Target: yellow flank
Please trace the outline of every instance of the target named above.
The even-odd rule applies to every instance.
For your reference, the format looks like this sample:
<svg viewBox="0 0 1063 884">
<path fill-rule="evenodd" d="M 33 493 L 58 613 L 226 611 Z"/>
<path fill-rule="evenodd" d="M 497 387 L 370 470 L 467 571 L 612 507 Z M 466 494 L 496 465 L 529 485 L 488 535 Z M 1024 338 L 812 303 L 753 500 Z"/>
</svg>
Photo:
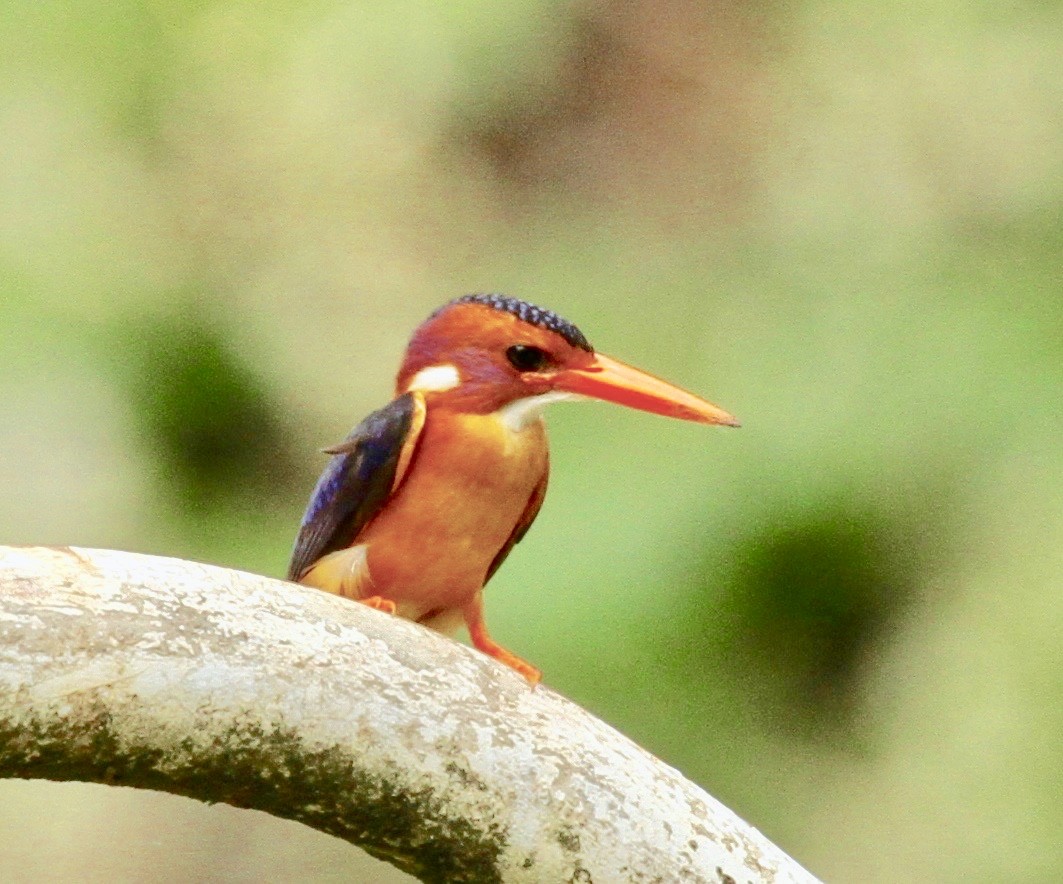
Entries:
<svg viewBox="0 0 1063 884">
<path fill-rule="evenodd" d="M 317 560 L 301 579 L 301 583 L 357 600 L 373 595 L 366 563 L 367 554 L 366 547 L 361 543 L 347 548 L 330 553 Z"/>
<path fill-rule="evenodd" d="M 367 581 L 359 583 L 362 597 L 377 595 L 396 602 L 400 615 L 414 619 L 462 607 L 482 588 L 488 568 L 509 538 L 525 510 L 532 493 L 548 468 L 547 440 L 542 419 L 531 420 L 520 432 L 509 429 L 497 414 L 460 414 L 439 407 L 430 409 L 406 478 L 382 510 L 355 541 L 366 548 Z M 322 587 L 337 592 L 336 586 Z"/>
</svg>

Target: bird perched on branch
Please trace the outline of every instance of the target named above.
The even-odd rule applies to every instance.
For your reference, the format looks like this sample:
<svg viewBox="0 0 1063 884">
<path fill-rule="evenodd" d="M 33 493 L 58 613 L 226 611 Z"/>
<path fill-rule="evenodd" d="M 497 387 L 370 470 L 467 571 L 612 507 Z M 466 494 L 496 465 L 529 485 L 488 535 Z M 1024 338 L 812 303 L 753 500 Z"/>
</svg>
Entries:
<svg viewBox="0 0 1063 884">
<path fill-rule="evenodd" d="M 363 420 L 342 443 L 325 451 L 333 456 L 311 496 L 293 551 L 288 577 L 449 633 L 464 623 L 476 648 L 522 674 L 534 687 L 541 671 L 494 642 L 485 628 L 482 593 L 485 585 L 529 529 L 543 503 L 548 479 L 548 444 L 541 410 L 554 401 L 591 397 L 666 416 L 708 424 L 739 425 L 729 413 L 690 393 L 595 351 L 578 328 L 552 312 L 504 295 L 478 294 L 457 298 L 436 311 L 414 332 L 397 375 L 395 399 Z"/>
</svg>

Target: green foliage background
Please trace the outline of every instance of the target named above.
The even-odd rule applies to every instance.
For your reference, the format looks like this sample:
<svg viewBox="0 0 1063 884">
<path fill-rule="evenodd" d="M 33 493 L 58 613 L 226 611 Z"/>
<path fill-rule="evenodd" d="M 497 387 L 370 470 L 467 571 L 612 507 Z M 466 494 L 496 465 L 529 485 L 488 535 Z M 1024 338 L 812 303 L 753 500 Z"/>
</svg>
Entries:
<svg viewBox="0 0 1063 884">
<path fill-rule="evenodd" d="M 118 0 L 0 5 L 0 537 L 4 542 L 93 545 L 154 552 L 280 575 L 324 446 L 385 400 L 408 333 L 438 304 L 465 291 L 502 290 L 555 309 L 579 325 L 599 349 L 697 390 L 743 419 L 741 431 L 710 430 L 598 405 L 558 406 L 550 416 L 554 471 L 544 513 L 487 593 L 494 636 L 546 670 L 546 680 L 702 784 L 822 877 L 839 881 L 1054 880 L 1063 870 L 1063 155 L 1063 9 L 1058 2 L 635 2 L 169 2 Z M 290 824 L 159 796 L 130 796 L 87 787 L 0 784 L 0 863 L 29 879 L 375 879 L 356 851 Z"/>
</svg>

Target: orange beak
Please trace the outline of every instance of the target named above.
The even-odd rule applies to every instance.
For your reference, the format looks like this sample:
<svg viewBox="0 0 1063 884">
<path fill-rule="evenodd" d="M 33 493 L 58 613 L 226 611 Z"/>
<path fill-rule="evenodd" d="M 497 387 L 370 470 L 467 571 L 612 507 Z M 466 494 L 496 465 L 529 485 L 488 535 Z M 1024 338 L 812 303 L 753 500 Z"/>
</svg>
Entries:
<svg viewBox="0 0 1063 884">
<path fill-rule="evenodd" d="M 695 395 L 640 370 L 601 354 L 596 354 L 589 365 L 579 368 L 564 369 L 553 377 L 553 386 L 557 390 L 590 397 L 665 416 L 702 423 L 738 427 L 739 423 L 732 415 Z"/>
</svg>

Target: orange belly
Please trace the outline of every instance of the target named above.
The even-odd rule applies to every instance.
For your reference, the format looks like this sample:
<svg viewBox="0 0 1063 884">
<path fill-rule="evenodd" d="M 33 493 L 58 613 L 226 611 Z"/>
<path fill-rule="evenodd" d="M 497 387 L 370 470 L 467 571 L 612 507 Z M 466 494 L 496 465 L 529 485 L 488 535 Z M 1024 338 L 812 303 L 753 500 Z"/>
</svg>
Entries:
<svg viewBox="0 0 1063 884">
<path fill-rule="evenodd" d="M 536 419 L 519 432 L 507 428 L 495 415 L 459 415 L 429 411 L 414 461 L 398 491 L 355 541 L 366 546 L 370 593 L 395 601 L 401 615 L 413 619 L 463 606 L 483 587 L 488 568 L 517 525 L 537 484 L 548 469 L 547 442 L 543 423 Z"/>
</svg>

